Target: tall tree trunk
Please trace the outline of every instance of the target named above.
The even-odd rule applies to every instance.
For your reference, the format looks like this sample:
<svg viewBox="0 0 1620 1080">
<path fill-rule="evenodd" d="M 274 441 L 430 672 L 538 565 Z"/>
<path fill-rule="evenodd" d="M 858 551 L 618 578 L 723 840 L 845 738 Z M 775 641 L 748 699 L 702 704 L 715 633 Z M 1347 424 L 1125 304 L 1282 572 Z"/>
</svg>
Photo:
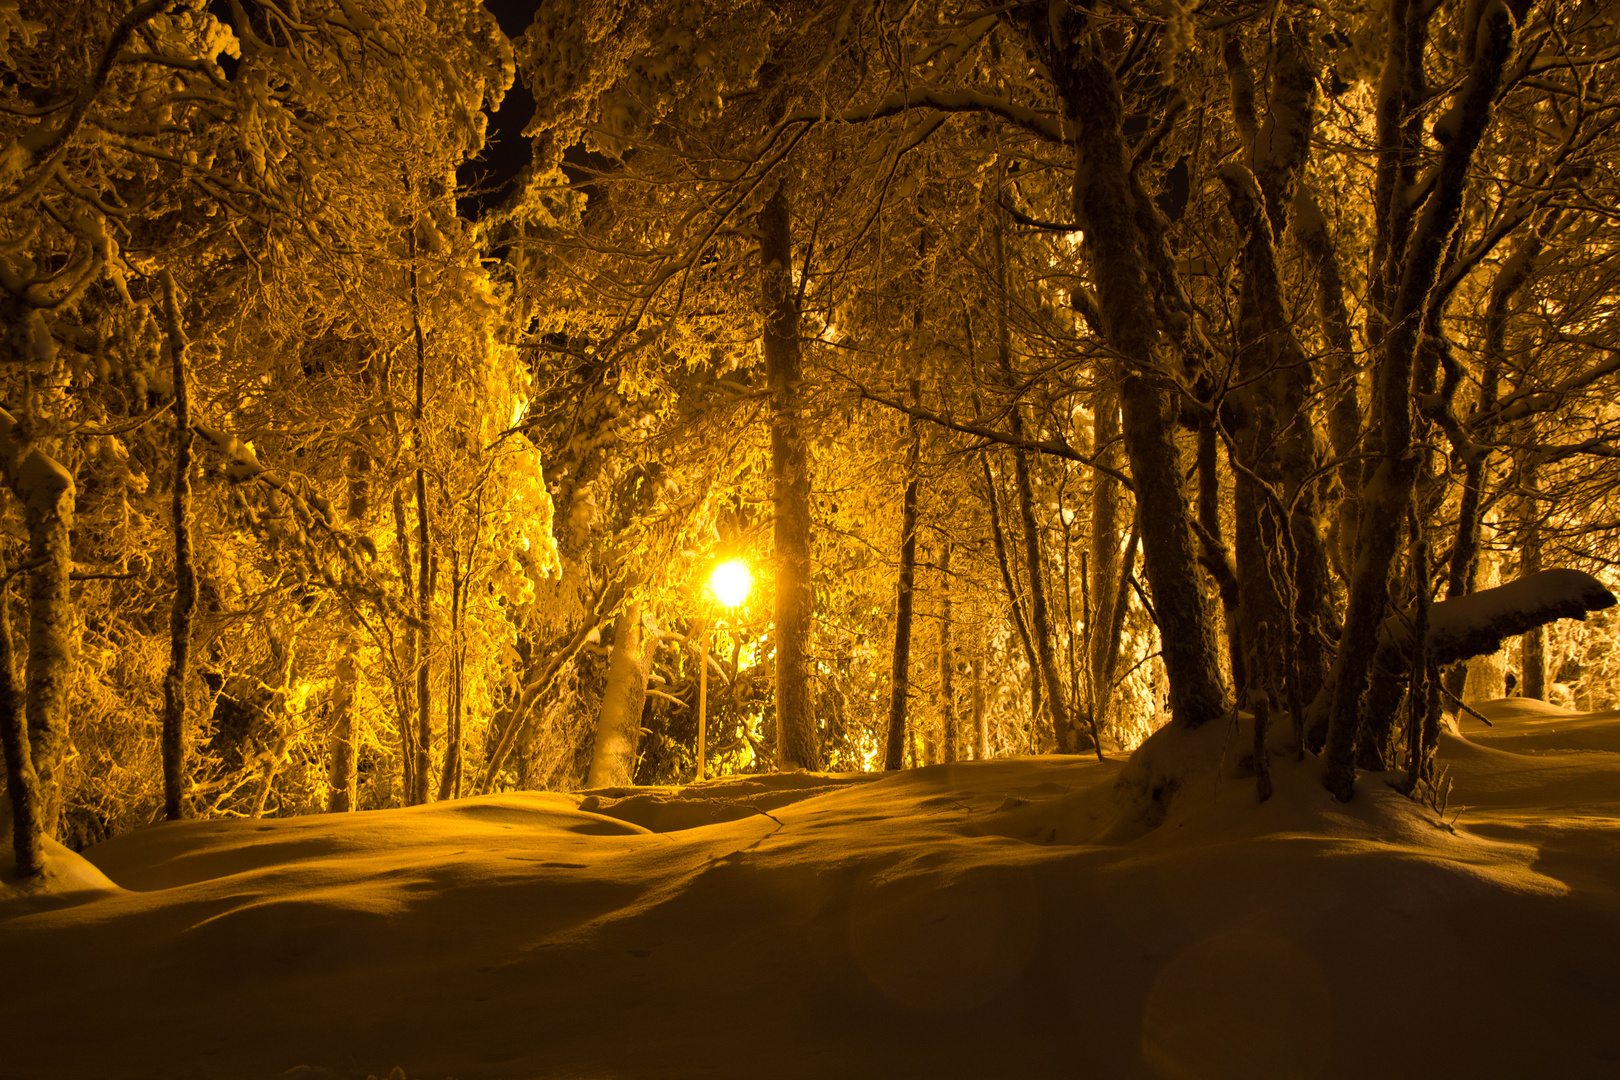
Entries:
<svg viewBox="0 0 1620 1080">
<path fill-rule="evenodd" d="M 1379 631 L 1390 605 L 1390 578 L 1400 543 L 1401 524 L 1417 477 L 1411 400 L 1420 320 L 1437 277 L 1441 259 L 1460 217 L 1469 167 L 1489 121 L 1494 97 L 1517 33 L 1513 17 L 1504 5 L 1482 6 L 1475 12 L 1482 25 L 1470 36 L 1475 44 L 1471 74 L 1460 86 L 1447 120 L 1456 120 L 1442 149 L 1424 214 L 1406 243 L 1404 221 L 1385 222 L 1385 216 L 1396 213 L 1391 202 L 1381 203 L 1379 237 L 1391 265 L 1377 268 L 1375 279 L 1396 283 L 1379 315 L 1384 331 L 1379 341 L 1376 380 L 1376 455 L 1364 475 L 1359 542 L 1344 626 L 1332 674 L 1333 693 L 1327 731 L 1325 786 L 1343 801 L 1353 796 L 1357 740 L 1383 744 L 1384 732 L 1360 733 L 1362 699 L 1370 680 Z M 1391 3 L 1390 64 L 1404 63 L 1410 44 L 1402 0 Z"/>
<path fill-rule="evenodd" d="M 25 440 L 14 417 L 0 408 L 0 470 L 21 507 L 29 538 L 29 621 L 25 711 L 32 763 L 39 783 L 41 827 L 46 835 L 57 834 L 63 803 L 61 772 L 67 745 L 67 699 L 74 666 L 71 632 L 75 622 L 69 589 L 71 558 L 71 532 L 76 493 L 72 477 L 59 463 Z"/>
<path fill-rule="evenodd" d="M 1106 724 L 1112 675 L 1107 662 L 1113 645 L 1108 631 L 1114 624 L 1113 609 L 1120 572 L 1120 521 L 1121 485 L 1105 472 L 1093 471 L 1092 516 L 1088 570 L 1090 578 L 1087 589 L 1091 608 L 1087 625 L 1090 651 L 1087 659 L 1092 695 L 1090 726 L 1098 735 Z M 1112 371 L 1097 371 L 1098 388 L 1093 397 L 1093 431 L 1092 450 L 1095 461 L 1118 470 L 1124 464 L 1120 437 L 1119 402 Z"/>
<path fill-rule="evenodd" d="M 5 757 L 8 796 L 12 812 L 12 842 L 17 876 L 21 879 L 33 876 L 44 869 L 43 830 L 39 782 L 33 766 L 21 695 L 16 684 L 10 616 L 10 575 L 0 560 L 0 741 Z"/>
<path fill-rule="evenodd" d="M 633 784 L 652 655 L 644 648 L 642 626 L 643 606 L 640 600 L 628 603 L 615 622 L 614 639 L 596 729 L 596 739 L 586 785 L 593 788 Z M 705 655 L 698 662 L 707 665 Z"/>
<path fill-rule="evenodd" d="M 810 462 L 808 445 L 801 430 L 798 404 L 801 369 L 798 302 L 792 279 L 792 243 L 790 211 L 786 193 L 779 187 L 759 213 L 761 280 L 765 318 L 763 346 L 772 405 L 771 431 L 776 581 L 774 624 L 776 651 L 776 702 L 778 731 L 777 762 L 780 769 L 819 769 L 820 759 L 810 680 L 810 648 L 813 608 L 810 547 Z"/>
<path fill-rule="evenodd" d="M 1499 381 L 1506 362 L 1506 326 L 1514 296 L 1532 276 L 1547 238 L 1561 216 L 1555 210 L 1544 218 L 1537 230 L 1527 237 L 1496 273 L 1487 305 L 1484 336 L 1485 356 L 1481 379 L 1478 416 L 1490 417 L 1497 403 Z M 1459 502 L 1458 523 L 1449 568 L 1446 597 L 1450 599 L 1472 592 L 1477 571 L 1481 514 L 1489 446 L 1495 435 L 1495 424 L 1486 419 L 1470 436 L 1478 441 L 1475 449 L 1465 462 L 1463 487 Z M 1467 663 L 1459 663 L 1446 672 L 1445 687 L 1452 696 L 1461 700 L 1466 685 Z"/>
<path fill-rule="evenodd" d="M 974 733 L 974 760 L 979 761 L 987 760 L 989 756 L 988 733 L 988 721 L 984 685 L 984 658 L 976 654 L 971 663 L 972 716 Z"/>
<path fill-rule="evenodd" d="M 1206 557 L 1218 589 L 1230 671 L 1233 685 L 1248 685 L 1241 637 L 1240 588 L 1235 571 L 1231 566 L 1222 535 L 1219 459 L 1219 439 L 1215 417 L 1206 413 L 1200 416 L 1197 437 L 1197 465 L 1199 481 L 1198 516 Z"/>
<path fill-rule="evenodd" d="M 439 801 L 462 797 L 463 756 L 462 731 L 463 681 L 467 647 L 461 635 L 466 583 L 457 550 L 451 549 L 452 581 L 450 638 L 452 648 L 447 691 L 445 757 L 437 796 Z"/>
<path fill-rule="evenodd" d="M 1527 698 L 1547 700 L 1546 630 L 1543 624 L 1521 636 L 1521 695 Z M 1539 502 L 1531 495 L 1522 500 L 1523 533 L 1521 543 L 1521 578 L 1543 570 L 1543 546 L 1540 523 L 1542 511 Z M 1522 485 L 1526 491 L 1534 492 L 1538 485 L 1537 467 L 1532 457 L 1521 470 Z"/>
<path fill-rule="evenodd" d="M 419 290 L 417 232 L 410 229 L 410 257 L 409 278 L 416 361 L 414 375 L 413 431 L 412 439 L 416 460 L 414 478 L 417 524 L 417 626 L 413 628 L 415 661 L 417 731 L 414 748 L 416 757 L 410 801 L 418 805 L 428 803 L 430 794 L 432 733 L 430 683 L 431 627 L 433 583 L 425 462 L 427 451 L 424 420 L 426 351 Z"/>
<path fill-rule="evenodd" d="M 902 768 L 907 717 L 907 698 L 910 686 L 910 652 L 913 622 L 914 584 L 916 556 L 916 533 L 918 513 L 920 441 L 916 419 L 908 416 L 907 480 L 903 495 L 900 564 L 898 573 L 895 629 L 891 671 L 890 707 L 885 752 L 885 769 L 892 771 Z M 917 404 L 920 387 L 919 380 L 913 378 L 908 385 L 912 404 Z"/>
<path fill-rule="evenodd" d="M 336 665 L 336 680 L 332 700 L 332 729 L 329 741 L 328 796 L 328 813 L 344 813 L 359 810 L 357 783 L 359 719 L 354 700 L 359 678 L 358 651 L 351 642 Z M 372 457 L 364 448 L 354 448 L 347 457 L 348 488 L 345 518 L 350 527 L 363 529 L 370 506 Z M 348 606 L 345 613 L 350 634 L 358 630 L 356 611 Z"/>
<path fill-rule="evenodd" d="M 939 629 L 939 697 L 943 760 L 952 764 L 959 759 L 958 735 L 954 704 L 954 658 L 952 642 L 951 541 L 945 537 L 940 544 L 940 567 L 941 591 Z"/>
<path fill-rule="evenodd" d="M 1057 662 L 1057 653 L 1051 629 L 1047 604 L 1044 567 L 1028 452 L 1018 445 L 1012 448 L 1015 488 L 1022 529 L 1030 602 L 1030 631 L 1042 689 L 1052 720 L 1052 736 L 1060 752 L 1072 752 L 1076 735 Z M 1004 210 L 996 209 L 991 236 L 1001 293 L 996 310 L 998 362 L 1009 392 L 1016 394 L 1017 388 L 1011 355 L 1010 284 L 1004 238 Z M 1015 440 L 1023 440 L 1025 432 L 1022 405 L 1016 398 L 1009 403 L 1008 416 L 1009 429 Z"/>
<path fill-rule="evenodd" d="M 407 805 L 413 804 L 417 785 L 418 750 L 415 700 L 418 636 L 414 627 L 408 624 L 400 636 L 401 654 L 397 657 L 391 673 L 400 737 L 402 776 L 401 802 Z M 392 508 L 396 547 L 396 560 L 405 604 L 410 605 L 414 600 L 413 569 L 410 540 L 403 492 L 397 485 L 392 492 Z"/>
<path fill-rule="evenodd" d="M 985 498 L 990 520 L 992 542 L 1014 623 L 1019 635 L 1030 674 L 1031 692 L 1030 720 L 1032 725 L 1038 724 L 1042 701 L 1039 665 L 1010 564 L 1005 533 L 1000 517 L 998 492 L 990 470 L 987 452 L 981 452 L 980 458 L 985 488 Z"/>
<path fill-rule="evenodd" d="M 1358 393 L 1358 366 L 1338 255 L 1322 211 L 1310 191 L 1303 186 L 1297 189 L 1293 219 L 1294 235 L 1316 275 L 1316 311 L 1327 350 L 1325 380 L 1336 392 L 1328 414 L 1328 434 L 1332 452 L 1338 463 L 1333 474 L 1340 492 L 1330 528 L 1329 560 L 1346 582 L 1353 564 L 1359 508 L 1360 467 L 1355 457 L 1360 437 L 1362 411 Z"/>
<path fill-rule="evenodd" d="M 1097 48 L 1089 11 L 1079 6 L 1037 5 L 1013 15 L 1053 79 L 1066 120 L 1075 125 L 1075 176 L 1072 211 L 1084 228 L 1085 246 L 1108 343 L 1122 356 L 1120 387 L 1123 437 L 1138 500 L 1146 574 L 1158 617 L 1173 714 L 1185 726 L 1196 727 L 1225 714 L 1225 690 L 1220 678 L 1215 636 L 1205 606 L 1175 430 L 1176 412 L 1169 393 L 1151 373 L 1160 365 L 1159 332 L 1129 172 L 1121 92 L 1114 71 Z"/>
<path fill-rule="evenodd" d="M 190 464 L 193 435 L 189 417 L 189 375 L 186 362 L 187 342 L 183 331 L 172 274 L 166 269 L 160 273 L 164 299 L 165 330 L 171 356 L 176 436 L 172 502 L 176 588 L 170 615 L 170 661 L 163 681 L 164 707 L 161 739 L 164 786 L 164 813 L 167 820 L 182 819 L 186 763 L 185 726 L 185 688 L 189 673 L 189 657 L 193 615 L 197 600 L 197 578 L 192 558 Z"/>
<path fill-rule="evenodd" d="M 329 742 L 329 789 L 327 807 L 328 813 L 347 813 L 358 809 L 357 784 L 358 717 L 353 704 L 359 676 L 355 651 L 351 647 L 338 661 L 335 672 L 336 682 L 332 698 L 332 731 Z"/>
<path fill-rule="evenodd" d="M 20 438 L 19 425 L 9 413 L 0 408 L 0 464 L 9 487 L 22 506 L 29 537 L 29 648 L 24 709 L 31 762 L 37 782 L 39 821 L 44 835 L 55 835 L 59 827 L 63 799 L 60 772 L 66 749 L 66 700 L 73 664 L 69 634 L 73 621 L 69 591 L 70 535 L 75 493 L 71 475 L 54 460 Z"/>
</svg>

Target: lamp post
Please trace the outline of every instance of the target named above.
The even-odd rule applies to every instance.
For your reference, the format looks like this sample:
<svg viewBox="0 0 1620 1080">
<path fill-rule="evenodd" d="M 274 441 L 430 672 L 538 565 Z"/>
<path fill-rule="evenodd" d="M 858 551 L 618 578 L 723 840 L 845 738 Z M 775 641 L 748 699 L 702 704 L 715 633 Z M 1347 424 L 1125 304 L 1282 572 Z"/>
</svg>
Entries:
<svg viewBox="0 0 1620 1080">
<path fill-rule="evenodd" d="M 747 563 L 740 559 L 733 559 L 715 566 L 708 581 L 707 590 L 723 609 L 735 607 L 745 599 L 751 586 L 751 575 Z M 705 779 L 707 671 L 712 627 L 706 623 L 699 650 L 700 674 L 696 775 L 695 780 L 700 781 Z"/>
</svg>

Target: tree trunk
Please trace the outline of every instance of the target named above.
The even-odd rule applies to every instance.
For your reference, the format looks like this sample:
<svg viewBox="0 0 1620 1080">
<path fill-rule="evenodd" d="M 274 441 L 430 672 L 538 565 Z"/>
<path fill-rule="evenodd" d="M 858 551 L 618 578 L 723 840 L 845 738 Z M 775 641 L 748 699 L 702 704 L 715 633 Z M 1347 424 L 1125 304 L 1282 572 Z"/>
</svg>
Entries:
<svg viewBox="0 0 1620 1080">
<path fill-rule="evenodd" d="M 1070 7 L 1060 28 L 1049 23 L 1045 9 L 1029 16 L 1028 30 L 1053 77 L 1066 116 L 1076 128 L 1073 214 L 1085 227 L 1085 246 L 1109 343 L 1124 359 L 1120 383 L 1123 437 L 1138 500 L 1145 569 L 1158 617 L 1172 713 L 1185 726 L 1196 727 L 1225 714 L 1225 691 L 1220 678 L 1215 636 L 1206 611 L 1175 432 L 1176 413 L 1168 392 L 1149 374 L 1159 365 L 1158 329 L 1139 232 L 1135 223 L 1120 91 L 1113 69 L 1085 43 L 1092 41 L 1082 9 Z"/>
<path fill-rule="evenodd" d="M 1526 239 L 1498 271 L 1494 278 L 1485 316 L 1485 356 L 1481 378 L 1478 416 L 1489 417 L 1498 401 L 1498 384 L 1507 361 L 1505 340 L 1512 299 L 1532 275 L 1548 235 L 1560 217 L 1555 211 L 1546 217 L 1539 228 Z M 1485 478 L 1491 442 L 1495 434 L 1495 425 L 1487 421 L 1470 435 L 1478 444 L 1466 461 L 1462 493 L 1459 500 L 1458 524 L 1448 573 L 1447 599 L 1471 593 L 1475 586 Z M 1459 663 L 1446 672 L 1446 690 L 1454 697 L 1461 698 L 1466 687 L 1467 663 Z"/>
<path fill-rule="evenodd" d="M 1027 451 L 1016 445 L 1012 450 L 1015 486 L 1022 529 L 1030 600 L 1030 632 L 1041 685 L 1052 720 L 1052 736 L 1060 752 L 1071 752 L 1076 737 L 1057 661 L 1047 606 L 1044 565 Z M 996 263 L 1002 294 L 996 307 L 998 362 L 1010 393 L 1017 390 L 1011 355 L 1010 286 L 1004 238 L 1004 211 L 996 210 L 992 232 L 992 256 Z M 1021 404 L 1015 399 L 1008 404 L 1009 431 L 1016 440 L 1023 440 L 1025 432 Z"/>
<path fill-rule="evenodd" d="M 1098 735 L 1106 724 L 1112 678 L 1107 659 L 1113 649 L 1108 630 L 1114 625 L 1113 611 L 1120 572 L 1120 552 L 1119 548 L 1121 485 L 1105 473 L 1093 471 L 1092 522 L 1088 563 L 1090 610 L 1088 621 L 1089 653 L 1087 660 L 1092 693 L 1090 728 Z M 1124 464 L 1120 440 L 1119 401 L 1110 372 L 1098 370 L 1099 387 L 1093 398 L 1093 456 L 1099 463 L 1118 469 Z"/>
<path fill-rule="evenodd" d="M 643 646 L 642 601 L 629 602 L 615 622 L 615 632 L 596 730 L 596 739 L 586 785 L 593 788 L 633 784 L 648 680 L 653 656 Z M 705 655 L 699 663 L 708 663 Z"/>
<path fill-rule="evenodd" d="M 39 782 L 33 766 L 21 696 L 16 685 L 10 617 L 9 575 L 0 561 L 0 741 L 5 757 L 8 796 L 12 812 L 12 841 L 17 877 L 21 879 L 33 876 L 44 869 L 43 830 Z"/>
<path fill-rule="evenodd" d="M 181 323 L 173 277 L 167 269 L 160 274 L 164 297 L 165 330 L 171 355 L 176 436 L 172 504 L 176 589 L 170 613 L 170 661 L 163 681 L 164 707 L 161 739 L 164 786 L 164 815 L 167 820 L 182 819 L 186 758 L 185 731 L 185 688 L 188 676 L 192 620 L 197 598 L 197 578 L 192 559 L 190 466 L 193 434 L 190 425 L 186 337 Z"/>
<path fill-rule="evenodd" d="M 461 623 L 465 599 L 465 583 L 458 553 L 452 549 L 452 581 L 450 638 L 452 645 L 452 655 L 448 677 L 446 716 L 446 749 L 437 797 L 439 801 L 461 797 L 463 765 L 462 725 L 463 683 L 467 647 L 462 638 Z"/>
<path fill-rule="evenodd" d="M 892 771 L 902 768 L 906 726 L 913 613 L 919 485 L 918 474 L 920 443 L 916 418 L 907 418 L 910 441 L 907 453 L 907 482 L 904 490 L 894 643 L 892 658 L 890 704 L 884 769 Z M 913 378 L 910 382 L 910 395 L 914 405 L 919 395 L 919 381 Z"/>
<path fill-rule="evenodd" d="M 1030 674 L 1031 692 L 1030 718 L 1032 726 L 1038 724 L 1042 700 L 1038 662 L 1011 569 L 1005 535 L 999 511 L 999 498 L 989 466 L 987 453 L 982 451 L 980 457 L 985 487 L 985 497 L 990 520 L 992 542 L 1014 623 L 1019 635 Z"/>
<path fill-rule="evenodd" d="M 332 699 L 333 724 L 329 744 L 329 789 L 327 809 L 329 813 L 344 813 L 358 810 L 357 783 L 358 720 L 354 707 L 354 699 L 358 678 L 355 651 L 349 650 L 336 664 L 336 683 Z"/>
<path fill-rule="evenodd" d="M 16 419 L 0 408 L 0 469 L 22 508 L 29 539 L 29 622 L 25 712 L 32 762 L 39 782 L 41 827 L 47 836 L 57 834 L 62 808 L 61 770 L 67 747 L 67 699 L 74 672 L 72 633 L 75 621 L 69 589 L 71 561 L 71 532 L 76 493 L 71 475 L 49 456 L 22 440 Z"/>
<path fill-rule="evenodd" d="M 1443 147 L 1423 216 L 1406 243 L 1401 222 L 1387 223 L 1383 218 L 1396 211 L 1381 203 L 1379 236 L 1391 265 L 1375 270 L 1375 279 L 1396 282 L 1389 305 L 1376 312 L 1385 330 L 1379 341 L 1376 377 L 1376 458 L 1370 461 L 1362 487 L 1360 534 L 1344 627 L 1332 674 L 1333 693 L 1328 723 L 1324 784 L 1338 799 L 1348 800 L 1354 792 L 1355 752 L 1358 739 L 1384 742 L 1383 732 L 1360 733 L 1362 698 L 1368 686 L 1379 632 L 1389 606 L 1391 574 L 1400 543 L 1401 524 L 1416 478 L 1418 463 L 1413 453 L 1412 389 L 1420 319 L 1436 280 L 1441 259 L 1461 214 L 1469 167 L 1491 115 L 1491 105 L 1516 34 L 1513 17 L 1504 6 L 1482 6 L 1471 72 L 1459 89 L 1447 119 L 1456 121 Z M 1405 3 L 1397 1 L 1391 8 L 1390 64 L 1404 63 L 1407 47 L 1403 20 Z"/>
<path fill-rule="evenodd" d="M 417 732 L 415 742 L 415 763 L 410 801 L 417 805 L 428 803 L 430 795 L 432 733 L 430 683 L 432 595 L 434 591 L 425 463 L 427 452 L 424 422 L 425 410 L 425 338 L 422 320 L 417 262 L 417 232 L 414 227 L 409 231 L 410 255 L 409 278 L 416 361 L 414 374 L 413 433 L 412 438 L 416 461 L 414 476 L 417 523 L 417 626 L 413 629 L 416 691 Z"/>
<path fill-rule="evenodd" d="M 1359 506 L 1360 467 L 1354 457 L 1360 437 L 1362 412 L 1358 392 L 1358 367 L 1338 257 L 1323 214 L 1310 192 L 1302 186 L 1296 193 L 1293 230 L 1296 239 L 1316 273 L 1316 308 L 1323 337 L 1327 345 L 1326 382 L 1336 393 L 1328 413 L 1328 435 L 1334 457 L 1339 462 L 1333 474 L 1340 494 L 1330 528 L 1329 559 L 1342 580 L 1348 581 L 1354 557 Z"/>
<path fill-rule="evenodd" d="M 786 193 L 779 188 L 760 212 L 761 281 L 765 316 L 763 347 L 772 402 L 771 430 L 776 582 L 774 614 L 779 769 L 819 769 L 819 751 L 810 682 L 810 645 L 813 609 L 810 546 L 810 465 L 808 445 L 800 428 L 798 405 L 801 364 L 798 303 L 792 279 L 792 245 L 790 212 Z"/>
<path fill-rule="evenodd" d="M 1543 624 L 1521 636 L 1521 669 L 1520 685 L 1522 697 L 1546 700 L 1546 632 Z M 1522 502 L 1524 530 L 1521 542 L 1521 577 L 1542 571 L 1543 565 L 1540 504 L 1532 497 L 1526 497 Z M 1535 491 L 1538 482 L 1536 466 L 1532 460 L 1522 469 L 1522 486 L 1528 491 Z"/>
<path fill-rule="evenodd" d="M 943 760 L 948 763 L 955 763 L 959 757 L 957 724 L 954 709 L 954 659 L 952 643 L 952 603 L 950 575 L 951 543 L 948 537 L 940 542 L 940 565 L 941 591 L 939 630 L 939 697 Z"/>
<path fill-rule="evenodd" d="M 391 677 L 398 721 L 401 752 L 401 803 L 412 805 L 417 787 L 416 775 L 418 760 L 414 678 L 417 664 L 417 635 L 414 627 L 407 625 L 400 637 L 401 653 L 392 666 Z M 411 550 L 403 492 L 396 485 L 392 494 L 392 510 L 396 544 L 395 553 L 404 601 L 408 605 L 412 603 L 414 595 Z"/>
<path fill-rule="evenodd" d="M 983 761 L 989 759 L 988 729 L 984 683 L 984 661 L 982 656 L 975 655 L 971 663 L 972 714 L 975 737 L 974 748 L 974 760 Z"/>
<path fill-rule="evenodd" d="M 358 651 L 350 642 L 336 666 L 336 683 L 332 699 L 333 721 L 329 744 L 328 813 L 343 813 L 358 810 L 357 774 L 359 726 L 354 700 L 359 678 Z M 365 449 L 356 447 L 347 458 L 348 488 L 345 516 L 348 526 L 362 529 L 370 508 L 372 458 Z M 358 630 L 356 612 L 351 606 L 345 610 L 350 634 Z"/>
</svg>

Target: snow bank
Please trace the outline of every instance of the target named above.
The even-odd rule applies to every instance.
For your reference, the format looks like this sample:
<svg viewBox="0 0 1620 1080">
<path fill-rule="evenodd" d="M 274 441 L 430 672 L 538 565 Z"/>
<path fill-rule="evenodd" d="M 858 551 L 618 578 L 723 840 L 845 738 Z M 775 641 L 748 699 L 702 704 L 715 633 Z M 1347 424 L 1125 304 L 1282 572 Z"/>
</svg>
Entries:
<svg viewBox="0 0 1620 1080">
<path fill-rule="evenodd" d="M 37 1080 L 387 1076 L 397 1066 L 412 1080 L 1071 1076 L 1359 1078 L 1390 1073 L 1467 1077 L 1612 1076 L 1620 1066 L 1620 887 L 1620 745 L 1597 743 L 1614 718 L 1551 715 L 1519 707 L 1491 728 L 1443 738 L 1440 761 L 1457 783 L 1445 821 L 1369 776 L 1355 802 L 1338 804 L 1319 785 L 1319 762 L 1273 758 L 1274 796 L 1260 805 L 1240 751 L 1250 745 L 1244 725 L 1162 730 L 1127 762 L 1051 757 L 940 766 L 882 776 L 731 777 L 690 788 L 496 796 L 422 808 L 313 818 L 159 825 L 90 849 L 82 863 L 107 875 L 72 906 L 0 911 L 0 1010 L 9 1030 L 3 1076 Z M 1514 743 L 1514 727 L 1569 746 Z"/>
</svg>

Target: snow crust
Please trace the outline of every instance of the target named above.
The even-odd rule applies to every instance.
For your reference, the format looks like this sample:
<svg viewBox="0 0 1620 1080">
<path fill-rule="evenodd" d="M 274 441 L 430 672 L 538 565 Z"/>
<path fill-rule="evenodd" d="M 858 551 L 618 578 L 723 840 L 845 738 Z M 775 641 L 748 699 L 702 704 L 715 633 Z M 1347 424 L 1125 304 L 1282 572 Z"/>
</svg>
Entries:
<svg viewBox="0 0 1620 1080">
<path fill-rule="evenodd" d="M 1455 783 L 1445 820 L 1368 774 L 1346 805 L 1321 789 L 1319 761 L 1293 762 L 1280 742 L 1271 765 L 1276 794 L 1262 805 L 1254 795 L 1246 721 L 1161 730 L 1125 762 L 1059 756 L 940 766 L 895 774 L 734 776 L 690 787 L 501 795 L 408 809 L 292 819 L 158 824 L 75 855 L 53 847 L 54 886 L 0 889 L 0 1016 L 8 1033 L 0 1078 L 366 1078 L 592 1078 L 1617 1076 L 1620 1060 L 1620 714 L 1579 714 L 1515 700 L 1489 704 L 1441 742 L 1440 761 Z"/>
</svg>

